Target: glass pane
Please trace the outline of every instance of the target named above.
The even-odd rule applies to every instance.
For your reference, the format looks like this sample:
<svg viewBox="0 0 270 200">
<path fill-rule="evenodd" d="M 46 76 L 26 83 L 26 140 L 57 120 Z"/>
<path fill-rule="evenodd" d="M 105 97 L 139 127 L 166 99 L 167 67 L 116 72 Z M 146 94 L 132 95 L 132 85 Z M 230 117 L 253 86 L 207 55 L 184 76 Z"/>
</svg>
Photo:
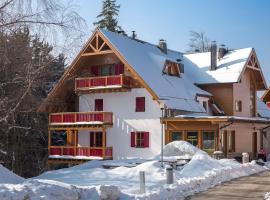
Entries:
<svg viewBox="0 0 270 200">
<path fill-rule="evenodd" d="M 203 149 L 207 150 L 210 149 L 214 149 L 215 145 L 215 136 L 214 132 L 203 132 Z"/>
<path fill-rule="evenodd" d="M 51 131 L 51 146 L 66 146 L 67 140 L 67 134 L 66 130 L 58 130 L 56 131 Z"/>
<path fill-rule="evenodd" d="M 193 145 L 196 146 L 198 146 L 198 132 L 187 132 L 187 141 Z"/>
<path fill-rule="evenodd" d="M 103 66 L 101 70 L 101 74 L 102 76 L 106 76 L 110 75 L 110 65 L 105 65 L 107 66 Z"/>
<path fill-rule="evenodd" d="M 172 132 L 172 139 L 171 137 L 172 141 L 177 141 L 182 140 L 182 132 Z"/>
</svg>

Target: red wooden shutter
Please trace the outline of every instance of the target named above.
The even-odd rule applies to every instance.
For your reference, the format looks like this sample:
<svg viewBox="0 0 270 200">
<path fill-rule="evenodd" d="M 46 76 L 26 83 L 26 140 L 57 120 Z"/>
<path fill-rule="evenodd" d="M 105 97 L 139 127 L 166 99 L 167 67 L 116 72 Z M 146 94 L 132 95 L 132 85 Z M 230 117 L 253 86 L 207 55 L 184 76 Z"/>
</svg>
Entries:
<svg viewBox="0 0 270 200">
<path fill-rule="evenodd" d="M 115 67 L 115 75 L 125 74 L 124 73 L 124 65 L 122 64 L 116 64 Z"/>
<path fill-rule="evenodd" d="M 144 147 L 149 147 L 149 132 L 144 132 L 143 136 L 144 142 Z"/>
<path fill-rule="evenodd" d="M 131 147 L 135 147 L 135 144 L 136 136 L 135 132 L 131 132 Z"/>
<path fill-rule="evenodd" d="M 99 67 L 97 66 L 92 66 L 91 69 L 91 74 L 95 76 L 99 76 Z"/>
<path fill-rule="evenodd" d="M 124 65 L 123 64 L 119 64 L 119 74 L 124 74 Z"/>
<path fill-rule="evenodd" d="M 95 99 L 95 111 L 103 111 L 103 99 Z"/>
<path fill-rule="evenodd" d="M 136 97 L 136 110 L 134 111 L 139 112 L 145 112 L 145 97 Z"/>
</svg>

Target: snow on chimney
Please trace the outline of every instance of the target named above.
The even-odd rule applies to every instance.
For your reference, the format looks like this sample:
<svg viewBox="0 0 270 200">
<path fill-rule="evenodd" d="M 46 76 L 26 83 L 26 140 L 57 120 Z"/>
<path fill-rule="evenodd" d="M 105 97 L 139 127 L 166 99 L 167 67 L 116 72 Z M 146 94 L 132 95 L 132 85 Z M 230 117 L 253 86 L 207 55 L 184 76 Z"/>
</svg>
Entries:
<svg viewBox="0 0 270 200">
<path fill-rule="evenodd" d="M 164 54 L 167 54 L 167 44 L 165 40 L 164 39 L 160 39 L 159 41 L 159 45 L 158 46 L 160 49 Z"/>
<path fill-rule="evenodd" d="M 218 50 L 218 58 L 219 60 L 222 59 L 227 52 L 226 46 L 224 44 L 220 45 L 220 46 Z"/>
</svg>

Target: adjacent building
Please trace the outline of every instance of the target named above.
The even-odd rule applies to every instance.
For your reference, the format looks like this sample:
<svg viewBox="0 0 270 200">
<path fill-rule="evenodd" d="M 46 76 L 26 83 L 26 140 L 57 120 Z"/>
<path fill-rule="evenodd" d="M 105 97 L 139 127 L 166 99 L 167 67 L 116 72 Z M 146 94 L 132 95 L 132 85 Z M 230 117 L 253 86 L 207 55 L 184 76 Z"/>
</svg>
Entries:
<svg viewBox="0 0 270 200">
<path fill-rule="evenodd" d="M 160 153 L 162 140 L 166 143 L 176 140 L 185 140 L 211 154 L 216 150 L 222 150 L 227 157 L 235 157 L 244 152 L 249 152 L 253 158 L 263 146 L 263 132 L 270 124 L 268 117 L 259 115 L 258 102 L 268 113 L 268 107 L 257 98 L 257 91 L 267 89 L 266 84 L 255 50 L 251 48 L 229 50 L 223 47 L 218 48 L 214 42 L 211 47 L 211 52 L 186 54 L 168 49 L 165 40 L 161 40 L 156 45 L 118 33 L 114 33 L 103 29 L 97 29 L 93 34 L 40 107 L 39 111 L 49 113 L 49 163 L 78 163 L 94 159 L 149 158 L 154 157 Z"/>
</svg>

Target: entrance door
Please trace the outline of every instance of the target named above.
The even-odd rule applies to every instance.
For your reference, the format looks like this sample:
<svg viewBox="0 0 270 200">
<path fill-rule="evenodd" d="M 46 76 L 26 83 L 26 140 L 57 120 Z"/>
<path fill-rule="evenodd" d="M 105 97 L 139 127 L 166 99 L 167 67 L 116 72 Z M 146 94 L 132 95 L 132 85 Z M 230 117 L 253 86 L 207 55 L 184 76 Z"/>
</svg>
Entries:
<svg viewBox="0 0 270 200">
<path fill-rule="evenodd" d="M 187 132 L 187 141 L 193 145 L 196 146 L 198 146 L 198 132 L 194 131 L 192 132 Z"/>
<path fill-rule="evenodd" d="M 102 132 L 90 132 L 90 147 L 102 147 L 102 143 L 103 139 L 102 134 L 103 136 Z"/>
<path fill-rule="evenodd" d="M 171 132 L 171 142 L 176 141 L 182 140 L 183 139 L 182 136 L 182 132 Z"/>
<path fill-rule="evenodd" d="M 252 139 L 252 150 L 254 157 L 256 156 L 257 152 L 257 132 L 253 132 Z"/>
<path fill-rule="evenodd" d="M 95 99 L 95 111 L 103 111 L 103 99 Z"/>
<path fill-rule="evenodd" d="M 227 156 L 227 144 L 228 146 L 227 137 L 227 130 L 224 130 L 222 136 L 222 150 L 225 156 Z"/>
</svg>

